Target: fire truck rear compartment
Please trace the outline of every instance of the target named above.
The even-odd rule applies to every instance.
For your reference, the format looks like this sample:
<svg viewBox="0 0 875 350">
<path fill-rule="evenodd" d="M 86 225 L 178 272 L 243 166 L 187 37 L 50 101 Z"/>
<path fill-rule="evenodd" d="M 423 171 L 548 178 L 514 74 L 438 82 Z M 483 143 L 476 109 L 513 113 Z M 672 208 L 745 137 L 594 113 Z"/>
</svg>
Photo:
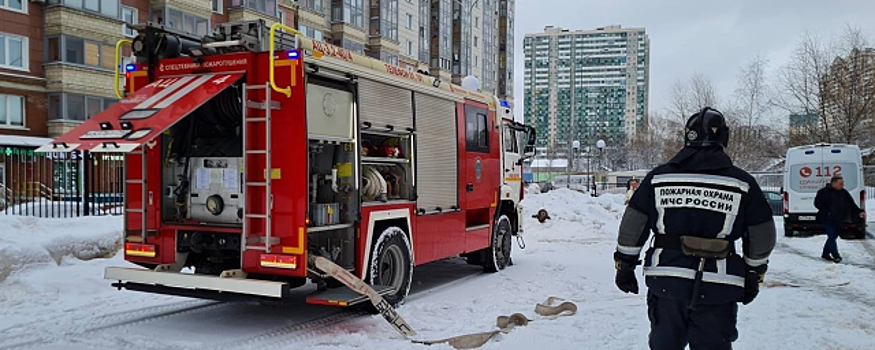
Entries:
<svg viewBox="0 0 875 350">
<path fill-rule="evenodd" d="M 204 231 L 178 231 L 177 236 L 177 253 L 187 253 L 186 266 L 194 267 L 197 274 L 220 275 L 222 271 L 228 270 L 239 269 L 240 257 L 240 235 L 236 233 L 223 233 Z"/>
</svg>

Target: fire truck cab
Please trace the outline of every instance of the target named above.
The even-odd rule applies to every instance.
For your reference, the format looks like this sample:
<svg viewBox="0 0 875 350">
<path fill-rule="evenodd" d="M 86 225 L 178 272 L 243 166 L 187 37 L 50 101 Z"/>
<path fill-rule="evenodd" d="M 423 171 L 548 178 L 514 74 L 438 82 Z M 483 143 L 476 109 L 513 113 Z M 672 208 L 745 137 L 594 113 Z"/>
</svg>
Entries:
<svg viewBox="0 0 875 350">
<path fill-rule="evenodd" d="M 196 38 L 154 24 L 141 25 L 131 47 L 137 61 L 124 67 L 125 98 L 38 151 L 123 152 L 126 162 L 124 236 L 124 259 L 141 267 L 109 267 L 104 276 L 120 289 L 215 299 L 259 298 L 273 300 L 288 299 L 290 290 L 314 281 L 319 289 L 306 300 L 310 303 L 349 306 L 365 300 L 308 264 L 309 256 L 324 256 L 372 286 L 391 303 L 400 303 L 409 292 L 414 266 L 460 255 L 492 272 L 510 265 L 513 237 L 521 234 L 522 159 L 533 154 L 534 129 L 514 121 L 509 104 L 494 97 L 300 36 L 294 29 L 278 24 L 268 27 L 261 21 L 221 24 L 210 37 Z"/>
</svg>

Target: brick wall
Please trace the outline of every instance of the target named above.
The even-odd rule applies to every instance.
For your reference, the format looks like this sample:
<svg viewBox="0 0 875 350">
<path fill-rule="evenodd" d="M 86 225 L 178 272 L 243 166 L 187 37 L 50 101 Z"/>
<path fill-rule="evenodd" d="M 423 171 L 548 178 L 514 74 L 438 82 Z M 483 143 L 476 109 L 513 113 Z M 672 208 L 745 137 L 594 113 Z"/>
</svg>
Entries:
<svg viewBox="0 0 875 350">
<path fill-rule="evenodd" d="M 42 90 L 41 81 L 39 85 L 33 85 L 33 89 L 25 89 L 15 88 L 22 85 L 29 85 L 31 84 L 14 83 L 6 81 L 0 81 L 0 94 L 8 94 L 24 96 L 25 100 L 25 124 L 24 128 L 12 128 L 0 127 L 0 134 L 8 135 L 31 136 L 35 136 L 42 137 L 47 136 L 46 119 L 47 121 L 47 94 Z"/>
<path fill-rule="evenodd" d="M 12 34 L 27 37 L 29 49 L 28 53 L 29 61 L 29 72 L 14 70 L 8 70 L 0 69 L 3 72 L 13 72 L 17 74 L 24 74 L 40 77 L 43 73 L 42 67 L 43 59 L 43 38 L 42 17 L 43 13 L 41 5 L 30 3 L 26 14 L 7 10 L 0 10 L 0 32 Z"/>
</svg>

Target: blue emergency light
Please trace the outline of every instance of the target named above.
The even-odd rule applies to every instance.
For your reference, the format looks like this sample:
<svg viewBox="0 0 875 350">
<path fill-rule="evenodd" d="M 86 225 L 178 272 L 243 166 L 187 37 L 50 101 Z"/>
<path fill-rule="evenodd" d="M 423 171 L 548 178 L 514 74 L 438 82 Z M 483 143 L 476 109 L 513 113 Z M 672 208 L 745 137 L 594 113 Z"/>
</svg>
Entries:
<svg viewBox="0 0 875 350">
<path fill-rule="evenodd" d="M 500 100 L 500 104 L 501 106 L 506 108 L 510 108 L 509 104 L 507 100 Z"/>
<path fill-rule="evenodd" d="M 296 50 L 291 50 L 287 52 L 287 57 L 290 59 L 297 59 L 300 57 L 300 53 Z"/>
<path fill-rule="evenodd" d="M 128 64 L 125 66 L 125 70 L 129 72 L 132 71 L 136 70 L 136 66 L 133 64 Z"/>
</svg>

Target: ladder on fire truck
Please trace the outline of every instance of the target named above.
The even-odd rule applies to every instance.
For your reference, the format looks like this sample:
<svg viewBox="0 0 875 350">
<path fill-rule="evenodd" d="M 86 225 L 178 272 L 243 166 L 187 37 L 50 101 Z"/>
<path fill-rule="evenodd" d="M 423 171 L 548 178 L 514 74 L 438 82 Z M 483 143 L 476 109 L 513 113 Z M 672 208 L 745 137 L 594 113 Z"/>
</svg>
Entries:
<svg viewBox="0 0 875 350">
<path fill-rule="evenodd" d="M 131 213 L 139 214 L 141 218 L 141 223 L 140 233 L 141 243 L 147 243 L 148 227 L 148 216 L 147 209 L 152 200 L 149 195 L 147 178 L 148 173 L 147 144 L 144 144 L 139 147 L 140 151 L 131 153 L 131 155 L 139 155 L 141 162 L 141 178 L 137 179 L 126 179 L 123 188 L 123 198 L 128 198 L 128 185 L 140 186 L 141 204 L 141 208 L 134 208 L 126 207 L 124 211 L 124 220 L 125 238 L 130 233 L 129 227 L 128 214 Z M 129 169 L 127 156 L 125 159 L 125 169 Z"/>
<path fill-rule="evenodd" d="M 243 104 L 242 113 L 243 124 L 242 122 L 243 162 L 244 166 L 243 177 L 244 190 L 243 194 L 244 202 L 244 208 L 241 244 L 241 260 L 246 249 L 264 250 L 267 254 L 271 252 L 271 245 L 279 243 L 277 239 L 272 238 L 271 234 L 272 222 L 272 206 L 273 208 L 271 149 L 271 110 L 279 108 L 271 98 L 271 85 L 267 83 L 263 85 L 244 86 L 241 99 Z M 264 181 L 249 178 L 250 157 L 264 157 Z M 248 201 L 252 193 L 260 190 L 264 192 L 264 213 L 253 213 Z M 249 131 L 250 127 L 264 132 L 264 149 L 255 149 L 250 146 L 250 138 Z M 260 220 L 264 227 L 264 236 L 250 237 L 250 232 L 253 225 L 249 220 Z M 265 98 L 263 102 L 249 101 L 249 91 L 256 91 L 263 90 Z M 250 116 L 250 110 L 258 111 L 260 115 Z"/>
</svg>

